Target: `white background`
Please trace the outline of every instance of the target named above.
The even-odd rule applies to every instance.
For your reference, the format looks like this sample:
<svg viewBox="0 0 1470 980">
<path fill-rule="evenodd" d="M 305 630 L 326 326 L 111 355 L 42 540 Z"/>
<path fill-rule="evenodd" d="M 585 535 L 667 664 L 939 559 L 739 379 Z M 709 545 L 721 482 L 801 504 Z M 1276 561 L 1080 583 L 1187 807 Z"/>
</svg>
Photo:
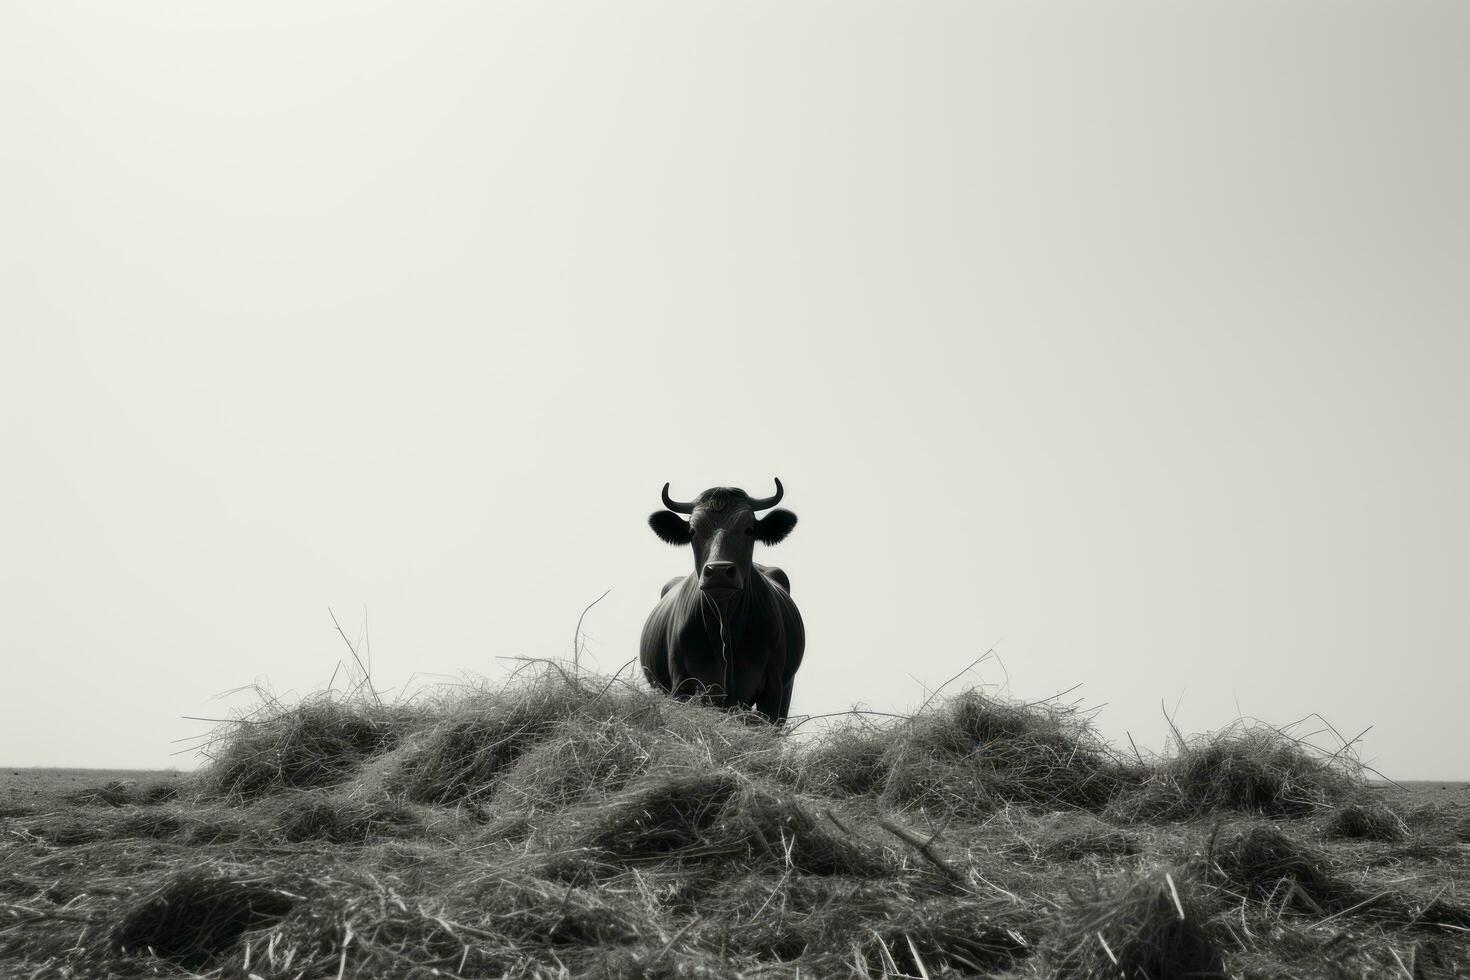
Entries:
<svg viewBox="0 0 1470 980">
<path fill-rule="evenodd" d="M 1363 751 L 1393 777 L 1463 778 L 1469 609 L 1470 203 L 1470 8 L 1461 3 L 689 3 L 35 2 L 0 9 L 0 764 L 108 766 L 191 765 L 169 742 L 207 728 L 180 715 L 228 713 L 211 695 L 261 678 L 283 693 L 320 689 L 344 652 L 326 607 L 356 636 L 367 608 L 378 682 L 399 687 L 417 672 L 504 674 L 506 656 L 565 656 L 582 606 L 612 588 L 586 622 L 591 654 L 609 671 L 636 655 L 637 633 L 664 580 L 692 564 L 645 527 L 665 479 L 685 498 L 718 483 L 767 494 L 779 474 L 802 524 L 768 559 L 788 569 L 811 636 L 793 710 L 905 707 L 995 643 L 1016 696 L 1038 698 L 1080 683 L 1108 736 L 1162 746 L 1164 700 L 1184 730 L 1214 729 L 1243 713 L 1282 722 L 1320 711 L 1348 735 L 1374 724 Z M 991 663 L 973 681 L 1006 681 Z"/>
</svg>

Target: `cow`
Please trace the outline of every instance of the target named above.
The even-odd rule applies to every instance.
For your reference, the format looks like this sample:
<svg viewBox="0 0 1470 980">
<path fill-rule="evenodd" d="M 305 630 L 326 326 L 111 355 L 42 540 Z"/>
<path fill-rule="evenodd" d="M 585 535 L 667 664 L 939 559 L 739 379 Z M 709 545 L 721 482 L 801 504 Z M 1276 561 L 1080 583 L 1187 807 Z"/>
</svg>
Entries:
<svg viewBox="0 0 1470 980">
<path fill-rule="evenodd" d="M 787 719 L 795 675 L 801 663 L 805 641 L 804 623 L 791 595 L 790 581 L 782 569 L 753 562 L 754 544 L 775 545 L 785 538 L 798 522 L 795 513 L 775 508 L 785 493 L 778 478 L 774 497 L 755 499 L 739 488 L 717 487 L 706 490 L 690 503 L 671 499 L 667 482 L 661 494 L 665 509 L 652 514 L 647 521 L 657 536 L 670 545 L 692 545 L 695 571 L 665 583 L 660 600 L 647 619 L 641 635 L 640 660 L 647 681 L 683 700 L 700 699 L 724 708 L 756 711 L 778 725 Z M 757 511 L 770 511 L 758 519 Z"/>
</svg>

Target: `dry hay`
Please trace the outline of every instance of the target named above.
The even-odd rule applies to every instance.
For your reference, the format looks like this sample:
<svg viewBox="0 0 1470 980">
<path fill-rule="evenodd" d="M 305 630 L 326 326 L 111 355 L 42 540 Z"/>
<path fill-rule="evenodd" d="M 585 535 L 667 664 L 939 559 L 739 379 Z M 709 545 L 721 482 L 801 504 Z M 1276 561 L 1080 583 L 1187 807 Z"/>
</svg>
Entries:
<svg viewBox="0 0 1470 980">
<path fill-rule="evenodd" d="M 347 703 L 327 696 L 313 698 L 295 706 L 272 711 L 266 705 L 252 717 L 239 719 L 204 749 L 213 762 L 204 772 L 199 788 L 204 792 L 227 797 L 250 798 L 285 789 L 305 789 L 331 785 L 349 777 L 364 758 L 392 747 L 403 732 L 412 715 L 407 710 L 381 709 L 371 705 Z"/>
<path fill-rule="evenodd" d="M 301 791 L 283 794 L 260 809 L 271 826 L 285 841 L 293 843 L 320 842 L 335 844 L 365 843 L 375 839 L 413 834 L 421 828 L 420 814 L 410 805 L 389 799 L 371 800 Z"/>
<path fill-rule="evenodd" d="M 577 962 L 609 947 L 631 943 L 649 932 L 629 904 L 590 888 L 571 887 L 526 875 L 485 877 L 464 882 L 441 880 L 431 893 L 403 896 L 392 877 L 382 880 L 358 870 L 331 881 L 331 888 L 319 888 L 310 902 L 302 902 L 272 930 L 265 952 L 257 955 L 256 968 L 265 974 L 316 977 L 355 976 L 392 977 L 537 975 L 537 961 Z M 243 951 L 237 949 L 235 963 L 244 968 Z"/>
<path fill-rule="evenodd" d="M 1362 804 L 1354 802 L 1335 808 L 1324 823 L 1324 833 L 1331 837 L 1387 842 L 1403 840 L 1409 835 L 1408 828 L 1403 818 L 1391 808 L 1380 803 Z"/>
<path fill-rule="evenodd" d="M 1038 858 L 1050 862 L 1080 860 L 1099 857 L 1112 858 L 1133 856 L 1141 852 L 1143 846 L 1139 835 L 1091 814 L 1083 812 L 1069 812 L 1049 815 L 1040 822 L 1034 845 Z"/>
<path fill-rule="evenodd" d="M 413 800 L 427 804 L 496 803 L 566 807 L 587 794 L 589 786 L 602 794 L 651 767 L 678 766 L 690 762 L 738 762 L 745 771 L 767 773 L 780 768 L 780 746 L 769 726 L 749 724 L 751 719 L 727 715 L 712 718 L 703 707 L 671 701 L 657 692 L 554 672 L 530 676 L 500 689 L 475 692 L 437 705 L 427 726 L 385 784 Z"/>
<path fill-rule="evenodd" d="M 1276 825 L 1265 823 L 1255 823 L 1221 841 L 1212 853 L 1214 863 L 1227 886 L 1247 899 L 1305 913 L 1321 915 L 1348 907 L 1356 897 L 1355 890 L 1332 873 L 1324 856 L 1307 846 L 1292 839 Z"/>
<path fill-rule="evenodd" d="M 1058 918 L 1058 925 L 1037 965 L 1049 976 L 1068 978 L 1120 978 L 1124 980 L 1159 980 L 1163 978 L 1205 978 L 1225 976 L 1224 955 L 1208 921 L 1208 909 L 1195 896 L 1197 888 L 1186 875 L 1165 871 L 1073 894 Z"/>
<path fill-rule="evenodd" d="M 1070 707 L 1049 703 L 1023 705 L 1006 703 L 968 690 L 932 710 L 894 724 L 875 726 L 858 720 L 827 733 L 803 758 L 801 786 L 814 792 L 845 795 L 870 795 L 895 808 L 968 816 L 984 815 L 1010 802 L 1045 808 L 1101 808 L 1125 785 L 1138 778 L 1101 740 L 1080 713 Z"/>
<path fill-rule="evenodd" d="M 176 781 L 140 783 L 134 780 L 114 780 L 96 788 L 79 791 L 68 795 L 67 801 L 79 806 L 99 806 L 120 807 L 130 805 L 148 805 L 167 802 L 179 796 L 180 788 Z"/>
<path fill-rule="evenodd" d="M 451 691 L 409 706 L 317 698 L 256 713 L 222 733 L 211 749 L 217 760 L 168 800 L 125 785 L 0 820 L 0 975 L 251 978 L 608 977 L 1099 977 L 1241 976 L 1379 977 L 1399 969 L 1395 956 L 1424 976 L 1470 969 L 1457 811 L 1411 812 L 1392 829 L 1347 768 L 1261 734 L 1194 740 L 1172 759 L 1118 759 L 1077 714 L 1050 704 L 1017 706 L 969 691 L 878 729 L 853 721 L 806 740 L 636 687 L 549 669 L 494 690 Z"/>
<path fill-rule="evenodd" d="M 1303 816 L 1361 799 L 1366 789 L 1349 754 L 1325 758 L 1313 754 L 1310 747 L 1271 726 L 1239 723 L 1223 731 L 1181 742 L 1175 754 L 1146 769 L 1140 785 L 1114 799 L 1108 811 L 1123 820 L 1184 820 L 1221 810 L 1272 816 Z"/>
<path fill-rule="evenodd" d="M 412 800 L 427 804 L 442 804 L 481 800 L 493 791 L 497 778 L 514 766 L 522 754 L 552 733 L 560 722 L 578 711 L 585 701 L 585 691 L 571 683 L 534 685 L 520 689 L 510 698 L 499 692 L 479 692 L 452 705 L 403 762 L 394 786 Z"/>
<path fill-rule="evenodd" d="M 1224 890 L 1247 901 L 1262 904 L 1269 914 L 1289 912 L 1314 918 L 1336 918 L 1351 913 L 1363 918 L 1379 920 L 1400 929 L 1444 927 L 1455 931 L 1470 932 L 1470 906 L 1447 896 L 1443 886 L 1428 894 L 1405 888 L 1364 889 L 1346 879 L 1347 870 L 1322 851 L 1292 837 L 1276 824 L 1256 823 L 1212 845 L 1212 864 Z"/>
<path fill-rule="evenodd" d="M 565 822 L 572 830 L 567 842 L 583 862 L 596 862 L 604 872 L 648 862 L 733 862 L 756 873 L 772 866 L 812 875 L 869 875 L 881 872 L 885 865 L 873 848 L 857 840 L 850 840 L 819 824 L 809 810 L 788 794 L 755 784 L 731 769 L 646 776 L 623 792 L 579 813 L 569 815 Z"/>
<path fill-rule="evenodd" d="M 112 934 L 109 945 L 123 955 L 146 952 L 192 969 L 202 968 L 233 947 L 245 932 L 275 922 L 293 907 L 298 898 L 275 884 L 220 875 L 212 871 L 186 872 L 170 880 L 127 912 Z"/>
</svg>

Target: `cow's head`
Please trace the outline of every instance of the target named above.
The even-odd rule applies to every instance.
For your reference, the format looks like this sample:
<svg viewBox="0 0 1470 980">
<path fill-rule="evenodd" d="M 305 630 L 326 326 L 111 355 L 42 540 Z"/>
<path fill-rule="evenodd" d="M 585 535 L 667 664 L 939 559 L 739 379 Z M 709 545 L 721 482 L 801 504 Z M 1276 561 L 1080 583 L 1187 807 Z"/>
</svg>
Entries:
<svg viewBox="0 0 1470 980">
<path fill-rule="evenodd" d="M 775 479 L 776 494 L 767 498 L 753 499 L 741 489 L 720 487 L 708 489 L 691 502 L 676 501 L 669 496 L 669 483 L 664 485 L 662 496 L 666 510 L 654 512 L 648 522 L 660 539 L 672 545 L 692 544 L 700 591 L 722 604 L 737 596 L 751 579 L 754 543 L 773 545 L 784 539 L 797 523 L 797 516 L 788 510 L 776 509 L 758 519 L 755 512 L 774 508 L 784 494 L 780 479 Z M 679 514 L 691 515 L 686 522 Z"/>
</svg>

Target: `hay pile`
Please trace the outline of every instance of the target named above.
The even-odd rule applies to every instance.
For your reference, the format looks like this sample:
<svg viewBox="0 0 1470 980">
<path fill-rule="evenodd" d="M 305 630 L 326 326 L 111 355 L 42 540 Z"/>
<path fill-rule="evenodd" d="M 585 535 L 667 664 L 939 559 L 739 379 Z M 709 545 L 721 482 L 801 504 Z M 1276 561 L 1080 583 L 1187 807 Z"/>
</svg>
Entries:
<svg viewBox="0 0 1470 980">
<path fill-rule="evenodd" d="M 855 721 L 832 729 L 803 758 L 803 787 L 822 794 L 873 797 L 887 806 L 960 816 L 983 815 L 1009 802 L 1044 808 L 1099 808 L 1137 776 L 1129 766 L 1118 759 L 1075 710 L 1050 703 L 1019 705 L 1000 701 L 971 690 L 898 725 L 874 726 Z"/>
<path fill-rule="evenodd" d="M 138 787 L 107 787 L 50 812 L 24 810 L 5 817 L 0 845 L 0 975 L 316 978 L 541 977 L 984 977 L 1371 976 L 1468 968 L 1466 898 L 1440 869 L 1461 850 L 1456 814 L 1406 819 L 1366 793 L 1353 771 L 1268 731 L 1239 729 L 1184 744 L 1173 757 L 1151 762 L 1115 754 L 1076 713 L 1051 704 L 1015 705 L 969 691 L 877 728 L 854 719 L 811 737 L 790 737 L 748 719 L 552 667 L 496 690 L 460 691 L 397 706 L 320 697 L 292 706 L 273 704 L 220 732 L 213 760 L 175 796 Z"/>
<path fill-rule="evenodd" d="M 1301 742 L 1270 726 L 1241 722 L 1217 733 L 1184 740 L 1174 756 L 1146 770 L 1140 785 L 1113 802 L 1112 813 L 1123 819 L 1178 820 L 1222 810 L 1273 816 L 1300 816 L 1365 798 L 1364 784 L 1349 755 L 1325 758 L 1313 754 Z"/>
<path fill-rule="evenodd" d="M 372 705 L 346 702 L 327 696 L 318 696 L 288 709 L 273 703 L 238 721 L 216 747 L 212 764 L 204 772 L 200 789 L 212 795 L 248 799 L 286 789 L 309 789 L 331 785 L 349 778 L 363 759 L 392 747 L 415 718 L 408 709 L 385 709 Z"/>
</svg>

